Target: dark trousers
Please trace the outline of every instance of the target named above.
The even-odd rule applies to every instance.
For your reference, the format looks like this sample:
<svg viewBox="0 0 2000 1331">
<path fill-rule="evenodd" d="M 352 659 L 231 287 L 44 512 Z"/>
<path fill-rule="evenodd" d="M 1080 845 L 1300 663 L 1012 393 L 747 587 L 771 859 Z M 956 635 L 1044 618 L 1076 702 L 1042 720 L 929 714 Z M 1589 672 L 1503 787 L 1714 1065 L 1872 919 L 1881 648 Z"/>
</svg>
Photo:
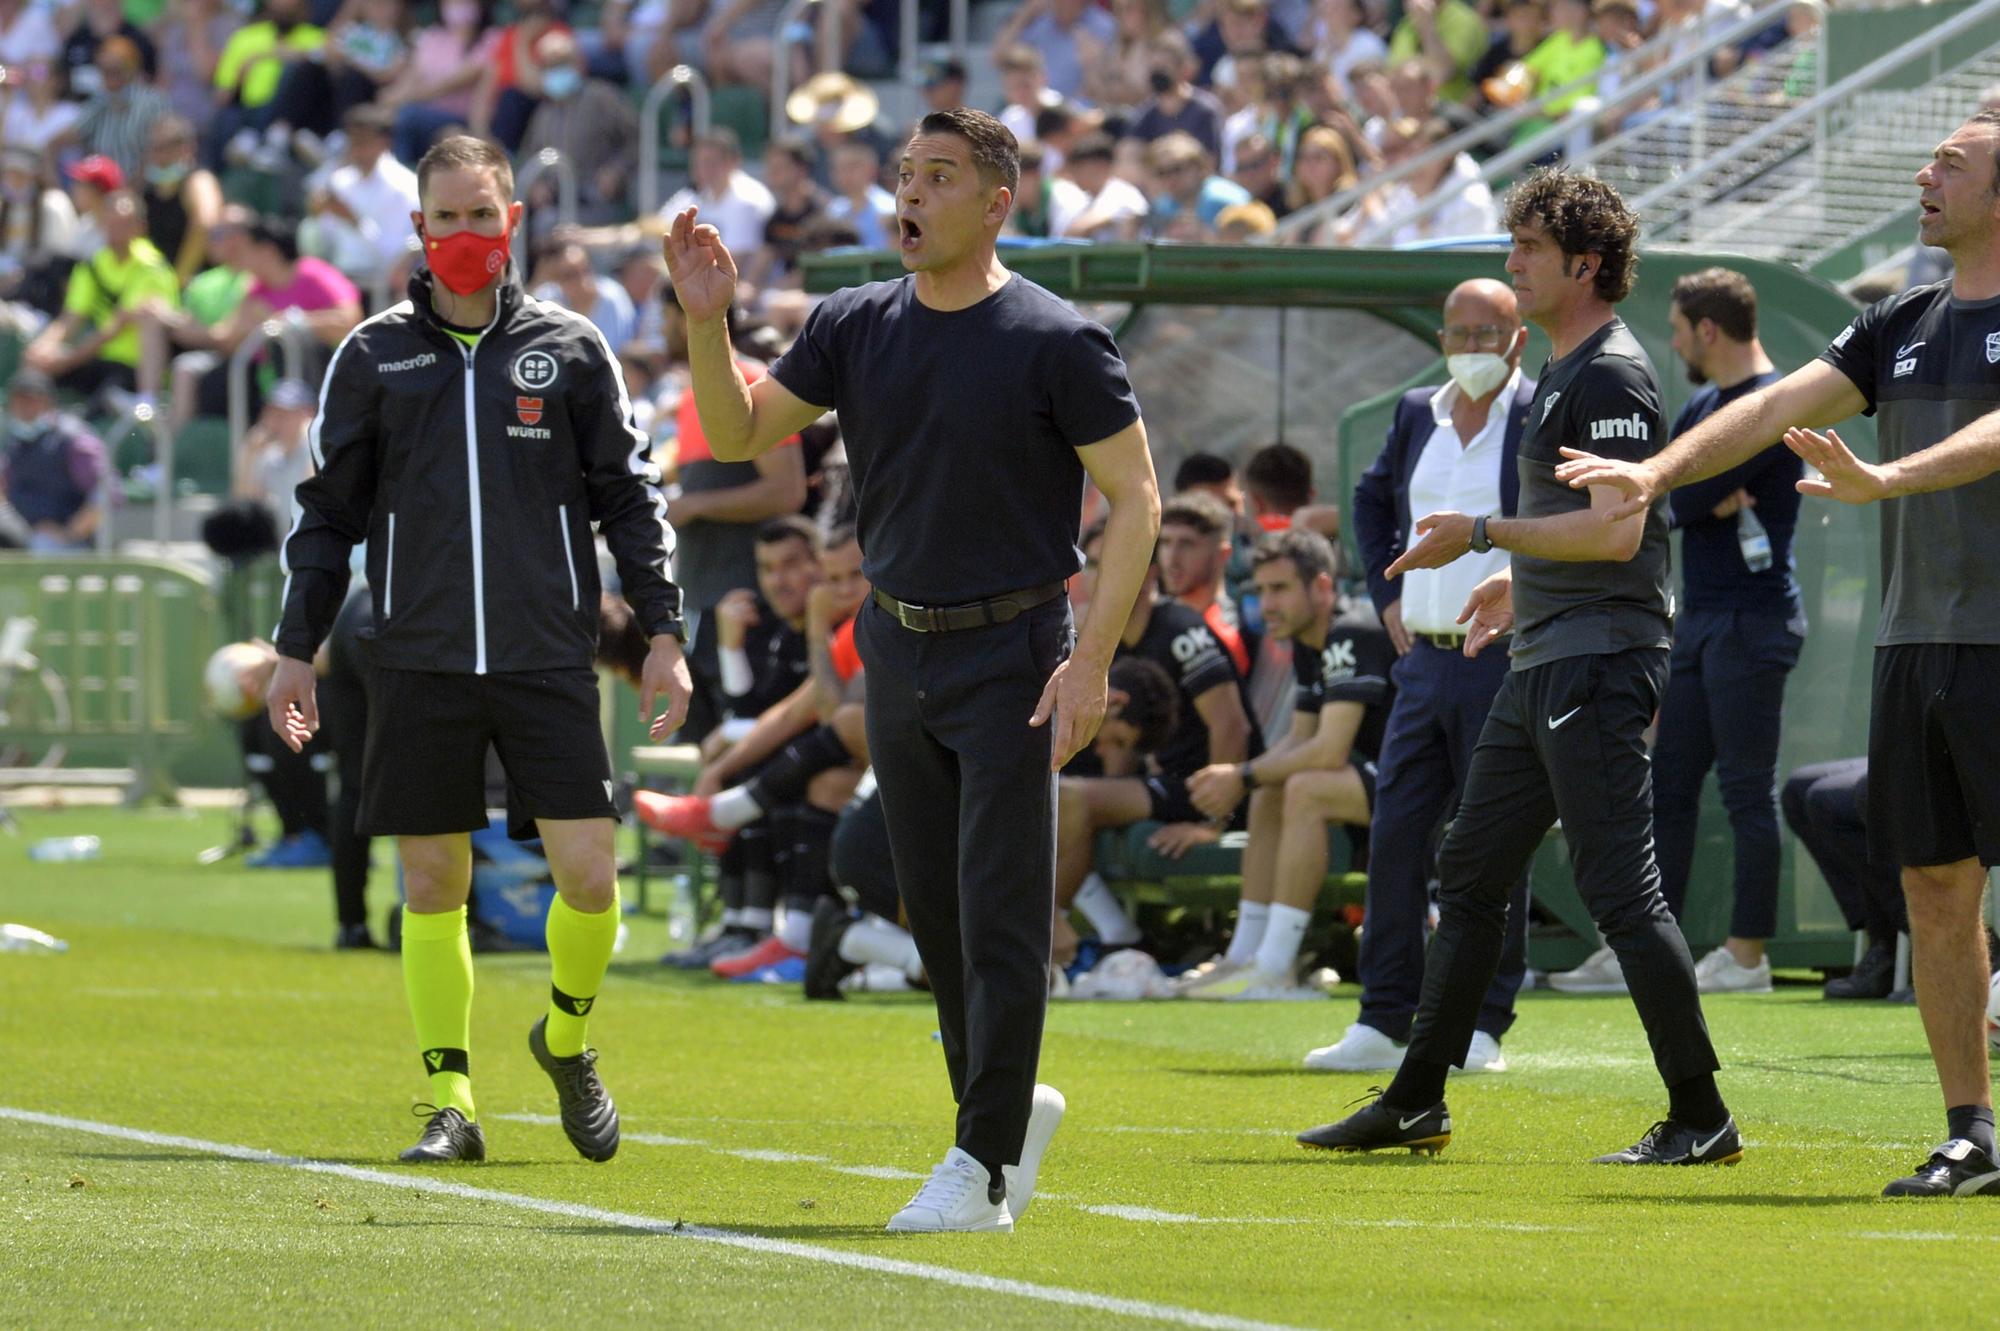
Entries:
<svg viewBox="0 0 2000 1331">
<path fill-rule="evenodd" d="M 352 107 L 372 101 L 378 91 L 375 83 L 357 69 L 350 67 L 331 72 L 325 65 L 309 61 L 296 61 L 287 68 L 269 105 L 270 115 L 267 123 L 284 123 L 296 129 L 307 129 L 324 136 L 340 128 L 345 114 Z"/>
<path fill-rule="evenodd" d="M 337 920 L 343 926 L 366 924 L 366 891 L 370 867 L 371 839 L 356 830 L 362 791 L 362 768 L 367 729 L 367 701 L 361 678 L 336 669 L 317 683 L 317 697 L 323 732 L 332 750 L 338 785 L 327 822 Z"/>
<path fill-rule="evenodd" d="M 867 732 L 887 825 L 897 886 L 936 1000 L 943 1048 L 958 1109 L 956 1145 L 992 1171 L 1018 1162 L 1032 1100 L 1045 1014 L 1054 898 L 1055 804 L 1051 725 L 1027 725 L 1047 679 L 1074 641 L 1067 599 L 1060 597 L 1003 624 L 935 634 L 911 632 L 871 601 L 863 603 L 855 639 L 868 672 Z"/>
<path fill-rule="evenodd" d="M 879 791 L 852 801 L 841 814 L 832 845 L 832 868 L 836 883 L 853 890 L 860 907 L 893 923 L 901 919 L 901 904 L 893 869 L 893 854 Z"/>
<path fill-rule="evenodd" d="M 300 753 L 294 753 L 272 730 L 267 719 L 260 713 L 241 723 L 240 734 L 249 771 L 263 787 L 279 819 L 284 837 L 292 837 L 308 832 L 324 835 L 328 826 L 329 812 L 325 777 L 319 761 L 329 748 L 324 736 L 314 736 Z"/>
<path fill-rule="evenodd" d="M 1655 751 L 1655 833 L 1663 893 L 1677 920 L 1682 919 L 1695 848 L 1701 790 L 1710 767 L 1714 768 L 1734 839 L 1733 901 L 1730 937 L 1767 940 L 1776 933 L 1780 862 L 1776 775 L 1784 688 L 1804 640 L 1789 628 L 1785 611 L 1688 611 L 1679 616 Z"/>
<path fill-rule="evenodd" d="M 1670 1087 L 1719 1068 L 1703 1019 L 1689 949 L 1661 893 L 1653 852 L 1651 773 L 1644 736 L 1666 683 L 1668 651 L 1637 649 L 1617 654 L 1572 657 L 1509 673 L 1494 700 L 1440 855 L 1441 921 L 1431 945 L 1408 1057 L 1427 1063 L 1462 1064 L 1503 950 L 1510 893 L 1551 825 L 1560 819 L 1580 896 L 1618 958 L 1663 1081 Z"/>
<path fill-rule="evenodd" d="M 1869 852 L 1866 816 L 1868 761 L 1863 757 L 1801 767 L 1788 776 L 1780 795 L 1785 821 L 1814 860 L 1850 927 L 1866 933 L 1873 942 L 1889 942 L 1908 928 L 1906 908 L 1897 867 L 1872 861 Z"/>
<path fill-rule="evenodd" d="M 1398 1041 L 1407 1041 L 1420 998 L 1424 968 L 1432 837 L 1462 786 L 1493 699 L 1509 671 L 1503 643 L 1493 645 L 1474 658 L 1418 640 L 1393 668 L 1395 694 L 1378 761 L 1379 782 L 1370 829 L 1371 853 L 1359 967 L 1362 996 L 1359 1020 Z M 1526 970 L 1528 883 L 1524 873 L 1511 890 L 1500 966 L 1478 1014 L 1476 1028 L 1499 1038 L 1515 1020 L 1514 999 Z"/>
</svg>

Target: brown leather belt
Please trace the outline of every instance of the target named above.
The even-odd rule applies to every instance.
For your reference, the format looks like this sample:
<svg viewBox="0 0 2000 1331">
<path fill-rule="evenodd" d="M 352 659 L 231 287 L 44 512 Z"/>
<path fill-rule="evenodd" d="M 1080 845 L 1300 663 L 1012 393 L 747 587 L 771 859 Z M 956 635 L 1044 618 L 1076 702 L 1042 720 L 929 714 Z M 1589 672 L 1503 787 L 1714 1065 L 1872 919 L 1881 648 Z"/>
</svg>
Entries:
<svg viewBox="0 0 2000 1331">
<path fill-rule="evenodd" d="M 1056 582 L 1038 587 L 1010 593 L 980 601 L 950 606 L 932 607 L 907 604 L 878 589 L 872 591 L 872 598 L 877 605 L 909 630 L 917 632 L 947 632 L 1009 622 L 1023 613 L 1055 599 L 1066 591 L 1066 583 Z"/>
</svg>

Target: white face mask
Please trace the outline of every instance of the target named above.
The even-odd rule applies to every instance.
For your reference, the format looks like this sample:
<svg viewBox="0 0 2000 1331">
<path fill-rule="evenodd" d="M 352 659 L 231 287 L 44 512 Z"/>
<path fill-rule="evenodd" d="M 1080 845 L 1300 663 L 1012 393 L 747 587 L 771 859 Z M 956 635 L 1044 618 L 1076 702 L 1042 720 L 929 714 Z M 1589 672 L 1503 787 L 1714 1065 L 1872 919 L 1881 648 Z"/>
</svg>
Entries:
<svg viewBox="0 0 2000 1331">
<path fill-rule="evenodd" d="M 1452 380 L 1468 398 L 1481 398 L 1499 388 L 1511 374 L 1512 368 L 1505 356 L 1494 353 L 1481 352 L 1451 355 L 1446 358 L 1447 369 Z"/>
</svg>

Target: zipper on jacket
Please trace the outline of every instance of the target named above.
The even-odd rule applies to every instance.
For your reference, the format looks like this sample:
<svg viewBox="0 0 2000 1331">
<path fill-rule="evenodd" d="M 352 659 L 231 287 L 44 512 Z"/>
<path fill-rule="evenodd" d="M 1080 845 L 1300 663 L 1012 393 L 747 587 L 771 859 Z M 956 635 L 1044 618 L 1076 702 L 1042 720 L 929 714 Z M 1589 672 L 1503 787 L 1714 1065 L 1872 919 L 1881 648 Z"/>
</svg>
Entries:
<svg viewBox="0 0 2000 1331">
<path fill-rule="evenodd" d="M 384 577 L 382 618 L 386 620 L 391 616 L 393 603 L 393 583 L 395 528 L 396 517 L 393 511 L 388 514 L 387 535 L 387 546 L 384 563 Z"/>
<path fill-rule="evenodd" d="M 566 566 L 569 576 L 573 611 L 580 610 L 580 596 L 571 537 L 567 523 L 567 505 L 560 505 L 558 511 Z"/>
<path fill-rule="evenodd" d="M 477 439 L 474 367 L 476 346 L 461 345 L 466 367 L 464 386 L 465 433 L 468 480 L 469 519 L 472 560 L 472 592 L 474 603 L 475 654 L 474 674 L 487 674 L 487 647 L 484 605 L 483 524 Z"/>
</svg>

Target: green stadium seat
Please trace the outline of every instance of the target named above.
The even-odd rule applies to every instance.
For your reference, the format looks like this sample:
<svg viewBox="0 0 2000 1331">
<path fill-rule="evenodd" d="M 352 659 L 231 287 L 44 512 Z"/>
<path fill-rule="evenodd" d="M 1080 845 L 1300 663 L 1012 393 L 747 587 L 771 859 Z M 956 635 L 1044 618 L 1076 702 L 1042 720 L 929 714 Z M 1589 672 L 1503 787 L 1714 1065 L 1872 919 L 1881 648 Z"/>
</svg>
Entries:
<svg viewBox="0 0 2000 1331">
<path fill-rule="evenodd" d="M 754 89 L 741 86 L 724 86 L 713 90 L 711 98 L 711 122 L 713 126 L 730 128 L 738 135 L 746 159 L 754 160 L 761 154 L 769 138 L 769 94 L 767 89 Z"/>
<path fill-rule="evenodd" d="M 214 495 L 228 495 L 231 476 L 231 443 L 229 422 L 219 418 L 195 417 L 175 439 L 176 490 L 185 491 L 191 481 L 195 492 Z"/>
<path fill-rule="evenodd" d="M 1247 833 L 1226 833 L 1218 843 L 1192 849 L 1179 859 L 1170 859 L 1152 850 L 1146 842 L 1161 824 L 1149 821 L 1100 833 L 1094 849 L 1094 866 L 1114 892 L 1143 904 L 1171 905 L 1202 909 L 1225 908 L 1236 903 L 1241 887 L 1241 861 Z M 1320 895 L 1321 906 L 1359 905 L 1365 896 L 1366 873 L 1348 871 L 1349 845 L 1345 828 L 1329 827 L 1329 870 Z"/>
</svg>

